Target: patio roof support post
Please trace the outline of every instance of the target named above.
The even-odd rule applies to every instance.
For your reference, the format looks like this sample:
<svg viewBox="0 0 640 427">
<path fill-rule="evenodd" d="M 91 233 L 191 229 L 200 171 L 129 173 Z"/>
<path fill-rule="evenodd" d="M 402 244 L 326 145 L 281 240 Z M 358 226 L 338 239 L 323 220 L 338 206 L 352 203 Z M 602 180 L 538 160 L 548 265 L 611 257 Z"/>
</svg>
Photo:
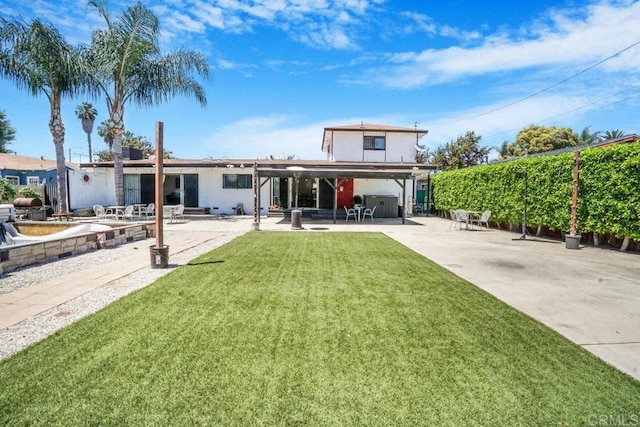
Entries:
<svg viewBox="0 0 640 427">
<path fill-rule="evenodd" d="M 327 178 L 323 178 L 327 183 L 333 190 L 333 197 L 334 201 L 333 206 L 333 224 L 336 224 L 337 214 L 337 188 L 343 184 L 346 180 L 346 178 L 340 180 L 336 179 L 336 181 L 335 185 L 328 180 Z"/>
<path fill-rule="evenodd" d="M 259 184 L 258 197 L 258 223 L 262 222 L 261 221 L 260 217 L 261 217 L 260 213 L 261 207 L 261 202 L 260 191 L 264 185 L 268 183 L 269 182 L 271 178 L 267 177 L 265 177 L 263 182 Z M 258 177 L 258 182 L 260 182 L 261 177 Z M 257 162 L 256 164 L 256 171 L 257 169 Z"/>
<path fill-rule="evenodd" d="M 403 195 L 403 199 L 402 218 L 402 224 L 405 224 L 406 212 L 406 180 L 403 180 L 402 183 Z"/>
<path fill-rule="evenodd" d="M 394 179 L 394 180 L 402 189 L 402 224 L 406 224 L 405 223 L 406 212 L 405 214 L 406 207 L 406 181 L 404 178 L 401 183 L 398 179 Z"/>
<path fill-rule="evenodd" d="M 257 162 L 254 162 L 253 167 L 253 216 L 252 231 L 260 231 L 260 215 L 259 211 L 260 207 L 260 192 L 259 177 L 257 167 Z"/>
</svg>

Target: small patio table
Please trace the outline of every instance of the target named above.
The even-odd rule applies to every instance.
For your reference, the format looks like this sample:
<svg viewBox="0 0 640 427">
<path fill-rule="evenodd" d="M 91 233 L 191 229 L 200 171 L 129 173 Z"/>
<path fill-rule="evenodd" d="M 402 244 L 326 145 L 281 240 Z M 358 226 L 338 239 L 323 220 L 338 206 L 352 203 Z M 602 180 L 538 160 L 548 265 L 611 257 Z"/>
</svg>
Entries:
<svg viewBox="0 0 640 427">
<path fill-rule="evenodd" d="M 465 210 L 466 214 L 466 231 L 470 231 L 469 225 L 470 226 L 471 224 L 471 230 L 473 227 L 473 219 L 477 219 L 481 216 L 482 212 L 476 211 Z"/>
<path fill-rule="evenodd" d="M 106 206 L 106 212 L 107 216 L 113 216 L 116 220 L 120 219 L 124 219 L 124 212 L 125 206 L 116 205 Z"/>
</svg>

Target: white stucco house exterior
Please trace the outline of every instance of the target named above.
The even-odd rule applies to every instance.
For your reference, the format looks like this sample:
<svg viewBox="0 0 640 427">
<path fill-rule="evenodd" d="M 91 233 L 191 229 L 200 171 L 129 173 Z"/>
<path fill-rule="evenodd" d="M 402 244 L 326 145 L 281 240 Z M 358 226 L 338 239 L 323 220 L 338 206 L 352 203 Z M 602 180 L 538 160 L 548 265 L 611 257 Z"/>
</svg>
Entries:
<svg viewBox="0 0 640 427">
<path fill-rule="evenodd" d="M 211 214 L 232 214 L 241 203 L 245 214 L 253 215 L 257 205 L 261 214 L 266 215 L 271 207 L 287 210 L 295 206 L 294 169 L 300 169 L 298 185 L 298 207 L 304 209 L 339 209 L 352 206 L 354 196 L 385 196 L 396 198 L 394 213 L 415 196 L 415 177 L 433 170 L 433 166 L 417 163 L 418 142 L 427 134 L 426 130 L 367 124 L 324 128 L 321 149 L 326 155 L 326 160 L 230 159 L 164 159 L 163 164 L 163 203 L 171 205 L 180 203 L 189 208 L 198 208 Z M 71 171 L 69 178 L 70 207 L 74 209 L 90 207 L 96 204 L 109 205 L 115 203 L 114 171 L 112 162 L 83 163 L 79 171 Z M 155 202 L 155 160 L 124 160 L 124 182 L 125 204 Z"/>
</svg>

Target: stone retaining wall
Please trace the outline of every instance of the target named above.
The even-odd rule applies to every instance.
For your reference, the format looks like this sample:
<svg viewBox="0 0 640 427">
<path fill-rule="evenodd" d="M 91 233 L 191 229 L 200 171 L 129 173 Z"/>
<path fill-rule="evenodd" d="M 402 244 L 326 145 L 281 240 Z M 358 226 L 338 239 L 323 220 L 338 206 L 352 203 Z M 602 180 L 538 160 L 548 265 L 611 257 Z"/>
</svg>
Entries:
<svg viewBox="0 0 640 427">
<path fill-rule="evenodd" d="M 114 247 L 121 244 L 145 239 L 153 235 L 153 224 L 131 224 L 104 232 L 94 232 L 82 234 L 76 236 L 60 239 L 0 247 L 0 274 L 34 264 L 52 261 L 94 250 Z"/>
</svg>

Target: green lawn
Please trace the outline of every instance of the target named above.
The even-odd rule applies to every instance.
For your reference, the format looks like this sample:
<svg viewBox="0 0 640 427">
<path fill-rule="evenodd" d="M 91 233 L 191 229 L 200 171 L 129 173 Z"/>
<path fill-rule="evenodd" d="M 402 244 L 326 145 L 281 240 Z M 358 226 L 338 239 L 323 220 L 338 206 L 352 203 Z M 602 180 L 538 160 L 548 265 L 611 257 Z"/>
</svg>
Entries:
<svg viewBox="0 0 640 427">
<path fill-rule="evenodd" d="M 601 416 L 640 416 L 640 384 L 556 333 L 389 238 L 377 233 L 251 232 L 170 273 L 152 285 L 121 300 L 0 363 L 0 425 L 302 425 L 509 425 L 588 425 Z"/>
</svg>

